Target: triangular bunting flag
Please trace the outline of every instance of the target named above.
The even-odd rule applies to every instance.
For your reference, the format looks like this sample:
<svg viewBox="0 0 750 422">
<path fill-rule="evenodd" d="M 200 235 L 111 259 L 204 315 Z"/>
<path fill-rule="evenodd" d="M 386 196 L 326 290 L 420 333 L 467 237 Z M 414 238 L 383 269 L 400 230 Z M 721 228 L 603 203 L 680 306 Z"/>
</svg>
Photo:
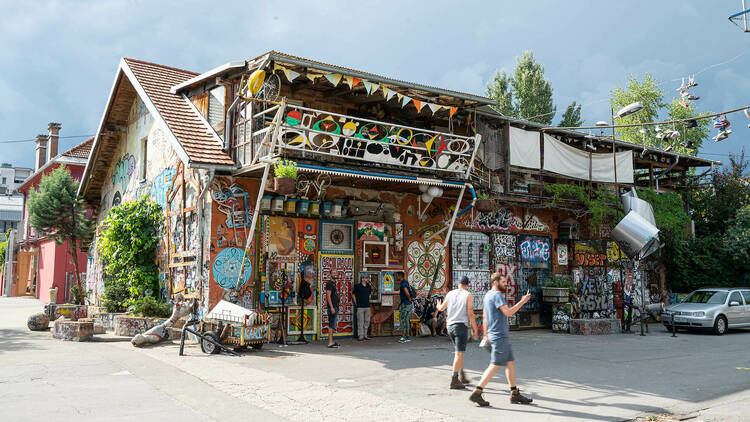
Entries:
<svg viewBox="0 0 750 422">
<path fill-rule="evenodd" d="M 352 84 L 351 88 L 355 87 L 356 86 L 360 83 L 362 82 L 362 80 L 361 78 L 353 77 L 350 79 L 352 80 Z"/>
<path fill-rule="evenodd" d="M 362 82 L 369 96 L 371 93 L 373 84 L 371 82 L 363 80 Z"/>
<path fill-rule="evenodd" d="M 334 87 L 338 85 L 341 80 L 343 75 L 336 73 L 332 73 L 334 74 L 328 74 L 324 75 L 326 78 Z"/>
<path fill-rule="evenodd" d="M 300 76 L 300 73 L 297 72 L 290 69 L 283 69 L 284 73 L 288 81 L 291 82 L 295 79 Z"/>
<path fill-rule="evenodd" d="M 422 108 L 422 104 L 421 101 L 414 99 L 413 102 L 418 112 L 419 113 L 420 113 Z"/>
<path fill-rule="evenodd" d="M 412 98 L 408 96 L 401 96 L 402 98 L 401 97 L 402 108 L 406 106 L 408 103 L 412 101 Z"/>
<path fill-rule="evenodd" d="M 396 94 L 396 92 L 385 87 L 383 87 L 384 93 L 385 98 L 386 96 L 386 101 L 390 101 L 392 97 Z"/>
<path fill-rule="evenodd" d="M 400 104 L 403 100 L 404 96 L 401 94 L 397 92 L 395 94 L 397 98 L 397 100 Z"/>
<path fill-rule="evenodd" d="M 431 110 L 433 114 L 440 110 L 441 108 L 441 106 L 436 104 L 428 103 L 428 106 L 430 110 Z"/>
<path fill-rule="evenodd" d="M 322 75 L 317 74 L 313 74 L 308 72 L 306 75 L 306 76 L 309 80 L 314 82 L 315 80 L 321 76 Z"/>
<path fill-rule="evenodd" d="M 343 77 L 344 83 L 349 86 L 350 89 L 353 88 L 353 84 L 352 77 L 347 75 L 346 75 L 344 76 Z"/>
<path fill-rule="evenodd" d="M 450 111 L 449 116 L 451 119 L 456 112 L 458 108 L 459 107 L 450 107 Z"/>
<path fill-rule="evenodd" d="M 372 87 L 370 92 L 373 93 L 377 92 L 377 91 L 380 87 L 380 85 L 379 84 L 371 83 L 371 85 Z"/>
</svg>

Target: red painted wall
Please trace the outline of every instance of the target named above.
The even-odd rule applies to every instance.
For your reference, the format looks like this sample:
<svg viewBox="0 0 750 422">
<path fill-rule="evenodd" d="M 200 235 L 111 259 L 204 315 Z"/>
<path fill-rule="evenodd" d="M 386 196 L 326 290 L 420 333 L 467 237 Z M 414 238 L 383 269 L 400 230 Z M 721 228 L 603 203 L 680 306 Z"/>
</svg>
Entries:
<svg viewBox="0 0 750 422">
<path fill-rule="evenodd" d="M 39 252 L 38 257 L 37 282 L 37 297 L 44 302 L 49 302 L 49 288 L 58 287 L 57 303 L 62 303 L 70 300 L 70 293 L 65 291 L 65 282 L 67 274 L 74 274 L 75 268 L 68 252 L 68 243 L 57 245 L 52 239 L 43 239 L 38 241 Z M 79 272 L 85 273 L 87 266 L 87 255 L 78 251 L 78 258 Z"/>
</svg>

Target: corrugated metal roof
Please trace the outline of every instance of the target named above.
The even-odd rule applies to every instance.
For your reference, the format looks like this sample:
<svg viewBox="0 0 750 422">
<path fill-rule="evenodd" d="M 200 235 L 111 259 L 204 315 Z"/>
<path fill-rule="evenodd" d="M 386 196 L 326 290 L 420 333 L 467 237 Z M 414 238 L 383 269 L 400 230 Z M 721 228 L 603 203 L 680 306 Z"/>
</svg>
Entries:
<svg viewBox="0 0 750 422">
<path fill-rule="evenodd" d="M 11 221 L 21 221 L 23 218 L 23 212 L 21 211 L 4 210 L 0 210 L 0 220 Z"/>
</svg>

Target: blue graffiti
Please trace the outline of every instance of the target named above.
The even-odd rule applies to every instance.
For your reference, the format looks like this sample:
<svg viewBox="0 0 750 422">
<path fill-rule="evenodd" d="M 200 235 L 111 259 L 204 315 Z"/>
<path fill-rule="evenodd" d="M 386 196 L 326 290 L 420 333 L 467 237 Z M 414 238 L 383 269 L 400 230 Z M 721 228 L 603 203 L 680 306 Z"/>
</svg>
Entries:
<svg viewBox="0 0 750 422">
<path fill-rule="evenodd" d="M 154 180 L 151 189 L 151 199 L 155 202 L 160 205 L 162 209 L 166 209 L 167 201 L 167 193 L 171 185 L 173 179 L 176 173 L 176 170 L 172 168 L 165 168 Z"/>
<path fill-rule="evenodd" d="M 134 156 L 130 154 L 126 154 L 116 163 L 112 180 L 113 185 L 116 187 L 119 185 L 121 192 L 127 192 L 127 187 L 135 169 L 135 160 Z"/>
</svg>

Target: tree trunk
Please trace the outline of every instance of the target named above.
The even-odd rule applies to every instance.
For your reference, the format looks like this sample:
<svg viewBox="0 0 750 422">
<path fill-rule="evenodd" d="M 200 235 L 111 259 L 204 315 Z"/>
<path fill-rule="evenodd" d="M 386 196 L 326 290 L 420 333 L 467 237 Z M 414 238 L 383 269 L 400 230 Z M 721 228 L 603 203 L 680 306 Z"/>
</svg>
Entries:
<svg viewBox="0 0 750 422">
<path fill-rule="evenodd" d="M 84 287 L 81 282 L 78 262 L 77 259 L 77 249 L 76 247 L 77 243 L 77 239 L 69 239 L 69 252 L 73 260 L 74 268 L 76 279 L 76 284 L 79 290 L 81 297 L 83 303 L 77 303 L 80 305 L 85 305 L 85 292 Z"/>
</svg>

